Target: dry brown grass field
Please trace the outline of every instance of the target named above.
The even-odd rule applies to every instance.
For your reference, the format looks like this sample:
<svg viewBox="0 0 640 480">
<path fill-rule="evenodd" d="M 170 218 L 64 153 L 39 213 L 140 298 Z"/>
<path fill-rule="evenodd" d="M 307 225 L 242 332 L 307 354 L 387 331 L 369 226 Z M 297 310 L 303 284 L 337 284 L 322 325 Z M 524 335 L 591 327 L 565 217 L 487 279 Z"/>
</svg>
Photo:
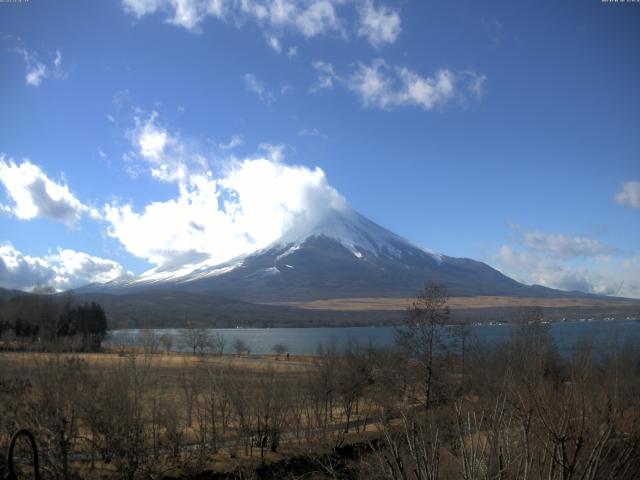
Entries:
<svg viewBox="0 0 640 480">
<path fill-rule="evenodd" d="M 600 308 L 636 306 L 640 309 L 640 302 L 636 300 L 618 299 L 609 298 L 605 299 L 593 298 L 547 298 L 525 297 L 489 296 L 478 296 L 476 297 L 450 297 L 448 303 L 451 309 L 479 309 L 513 307 L 525 308 L 530 307 L 555 308 L 580 307 L 596 307 Z M 352 311 L 393 311 L 404 310 L 412 303 L 413 298 L 397 298 L 364 297 L 360 298 L 348 298 L 319 300 L 295 302 L 280 302 L 279 305 L 288 305 L 306 309 Z"/>
<path fill-rule="evenodd" d="M 38 430 L 48 423 L 38 437 L 45 445 L 46 457 L 56 456 L 56 432 L 67 435 L 67 469 L 90 478 L 119 478 L 128 474 L 125 467 L 93 450 L 103 432 L 91 425 L 91 419 L 81 418 L 93 410 L 86 404 L 95 401 L 100 404 L 98 411 L 110 425 L 109 442 L 123 441 L 117 430 L 136 427 L 130 423 L 139 422 L 143 433 L 134 440 L 152 451 L 154 474 L 181 475 L 193 469 L 227 472 L 251 470 L 261 464 L 276 462 L 289 457 L 321 452 L 338 444 L 361 441 L 377 428 L 370 420 L 362 422 L 363 415 L 350 413 L 350 428 L 345 427 L 346 415 L 337 402 L 329 405 L 322 401 L 316 414 L 302 412 L 301 386 L 322 369 L 316 357 L 291 355 L 288 360 L 281 356 L 196 355 L 173 353 L 152 353 L 130 349 L 124 352 L 109 351 L 97 353 L 0 352 L 0 381 L 4 387 L 14 382 L 15 388 L 0 400 L 0 411 L 13 413 L 14 425 Z M 6 448 L 11 430 L 5 416 L 0 424 L 0 449 Z M 277 447 L 268 445 L 266 438 L 276 428 L 278 433 Z M 117 399 L 110 399 L 108 395 L 125 395 L 125 412 Z M 63 474 L 52 467 L 48 474 L 55 478 Z M 283 417 L 297 414 L 295 426 Z M 313 438 L 320 427 L 323 431 L 321 438 Z M 83 392 L 79 383 L 91 388 Z M 366 414 L 371 416 L 372 410 L 369 404 Z M 270 415 L 278 425 L 270 425 Z"/>
<path fill-rule="evenodd" d="M 640 346 L 634 338 L 599 353 L 587 339 L 568 356 L 559 356 L 545 323 L 527 323 L 516 329 L 509 343 L 496 347 L 461 342 L 447 351 L 434 350 L 440 332 L 427 322 L 408 341 L 388 350 L 353 344 L 343 353 L 328 348 L 318 356 L 284 356 L 191 355 L 132 348 L 94 353 L 0 351 L 0 451 L 5 451 L 12 432 L 21 427 L 33 431 L 39 444 L 43 479 L 176 479 L 181 478 L 258 479 L 409 479 L 416 480 L 545 478 L 555 480 L 615 478 L 633 480 L 640 474 Z M 27 454 L 22 446 L 17 455 L 24 471 Z M 0 460 L 0 478 L 6 474 L 6 464 Z"/>
<path fill-rule="evenodd" d="M 222 355 L 192 355 L 178 352 L 146 354 L 141 349 L 137 351 L 131 349 L 124 353 L 113 350 L 106 349 L 99 353 L 88 353 L 84 352 L 74 353 L 65 352 L 59 353 L 52 353 L 42 352 L 37 354 L 27 351 L 0 352 L 3 366 L 7 369 L 5 373 L 24 368 L 28 369 L 35 368 L 39 363 L 50 361 L 54 359 L 76 359 L 82 361 L 90 369 L 108 368 L 119 365 L 131 358 L 137 359 L 144 358 L 151 362 L 155 369 L 169 373 L 175 373 L 176 369 L 182 369 L 186 366 L 224 366 L 251 371 L 274 370 L 280 373 L 293 372 L 304 370 L 313 366 L 314 356 L 291 355 L 289 361 L 282 356 L 278 359 L 273 355 Z"/>
</svg>

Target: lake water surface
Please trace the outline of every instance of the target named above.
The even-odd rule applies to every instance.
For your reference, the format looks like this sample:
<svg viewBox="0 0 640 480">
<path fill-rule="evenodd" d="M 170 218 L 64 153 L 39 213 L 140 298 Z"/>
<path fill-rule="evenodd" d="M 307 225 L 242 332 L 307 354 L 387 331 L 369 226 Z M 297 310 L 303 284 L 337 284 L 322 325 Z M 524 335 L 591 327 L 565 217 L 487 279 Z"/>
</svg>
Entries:
<svg viewBox="0 0 640 480">
<path fill-rule="evenodd" d="M 316 354 L 319 345 L 327 345 L 334 340 L 339 348 L 351 339 L 363 344 L 372 344 L 376 346 L 387 346 L 393 344 L 396 327 L 379 327 L 279 328 L 207 329 L 213 334 L 220 333 L 226 338 L 226 353 L 232 353 L 232 344 L 238 337 L 244 340 L 250 345 L 252 354 L 263 354 L 272 353 L 272 347 L 276 344 L 285 344 L 291 354 Z M 640 320 L 615 320 L 613 321 L 595 321 L 551 323 L 550 330 L 553 338 L 561 351 L 567 351 L 580 340 L 592 337 L 596 345 L 604 347 L 610 344 L 621 344 L 630 339 L 640 343 Z M 509 324 L 500 325 L 477 325 L 471 326 L 472 335 L 483 343 L 502 343 L 508 340 L 514 326 Z M 131 345 L 141 345 L 142 337 L 140 330 L 131 329 L 111 331 L 105 345 L 117 345 L 125 343 Z M 181 329 L 153 329 L 155 335 L 168 335 L 173 338 L 172 349 L 178 351 L 189 351 L 188 347 L 181 342 Z"/>
</svg>

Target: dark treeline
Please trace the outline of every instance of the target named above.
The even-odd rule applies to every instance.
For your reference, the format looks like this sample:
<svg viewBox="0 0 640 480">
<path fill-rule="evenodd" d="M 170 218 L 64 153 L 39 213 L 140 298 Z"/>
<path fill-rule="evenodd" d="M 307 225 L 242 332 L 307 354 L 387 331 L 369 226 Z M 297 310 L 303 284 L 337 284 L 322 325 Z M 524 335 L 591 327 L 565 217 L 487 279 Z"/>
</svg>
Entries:
<svg viewBox="0 0 640 480">
<path fill-rule="evenodd" d="M 379 349 L 352 341 L 341 352 L 332 344 L 323 346 L 312 360 L 250 359 L 239 345 L 233 355 L 224 356 L 222 343 L 215 356 L 204 354 L 196 331 L 189 341 L 196 355 L 169 354 L 159 339 L 148 338 L 145 348 L 104 355 L 28 353 L 0 355 L 0 450 L 6 447 L 11 432 L 24 426 L 33 430 L 40 444 L 44 478 L 223 478 L 200 474 L 204 471 L 227 471 L 225 478 L 280 478 L 426 480 L 448 479 L 557 480 L 640 479 L 640 346 L 637 338 L 597 348 L 588 338 L 561 356 L 538 309 L 525 311 L 509 342 L 498 346 L 476 343 L 465 325 L 446 330 L 440 326 L 448 320 L 447 297 L 439 288 L 431 286 L 410 306 L 404 328 L 398 330 L 396 348 Z M 357 453 L 347 459 L 341 456 L 348 444 L 358 444 Z M 278 461 L 278 474 L 269 471 L 270 461 Z M 287 460 L 296 466 L 287 472 Z"/>
<path fill-rule="evenodd" d="M 27 348 L 47 349 L 55 346 L 85 351 L 94 351 L 99 349 L 107 331 L 107 320 L 104 310 L 95 301 L 77 305 L 72 294 L 55 295 L 51 292 L 38 292 L 40 293 L 16 295 L 5 300 L 0 300 L 0 346 L 5 349 L 20 349 Z"/>
</svg>

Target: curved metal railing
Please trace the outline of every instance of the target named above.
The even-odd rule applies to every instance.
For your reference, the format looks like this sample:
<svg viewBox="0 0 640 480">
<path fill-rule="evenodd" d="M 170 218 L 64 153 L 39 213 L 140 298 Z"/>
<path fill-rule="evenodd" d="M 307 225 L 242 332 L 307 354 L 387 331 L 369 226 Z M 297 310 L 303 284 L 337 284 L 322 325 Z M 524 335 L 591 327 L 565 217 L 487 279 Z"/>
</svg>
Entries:
<svg viewBox="0 0 640 480">
<path fill-rule="evenodd" d="M 7 455 L 8 476 L 6 480 L 16 480 L 17 476 L 15 471 L 14 458 L 14 452 L 17 441 L 20 436 L 24 436 L 27 437 L 29 443 L 32 451 L 33 467 L 34 480 L 40 480 L 38 453 L 37 447 L 34 435 L 28 429 L 20 429 L 14 433 L 11 439 Z"/>
</svg>

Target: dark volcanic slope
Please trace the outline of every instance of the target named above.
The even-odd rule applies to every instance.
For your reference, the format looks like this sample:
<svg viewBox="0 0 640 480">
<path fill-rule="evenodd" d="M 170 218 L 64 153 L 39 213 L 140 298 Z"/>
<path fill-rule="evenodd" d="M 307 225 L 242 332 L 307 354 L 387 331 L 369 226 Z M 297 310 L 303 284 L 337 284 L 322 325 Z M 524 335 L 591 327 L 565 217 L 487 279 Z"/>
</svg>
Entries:
<svg viewBox="0 0 640 480">
<path fill-rule="evenodd" d="M 170 271 L 156 270 L 131 281 L 91 286 L 84 291 L 117 293 L 168 290 L 223 296 L 253 302 L 268 302 L 357 297 L 406 297 L 415 295 L 426 282 L 432 281 L 445 285 L 452 296 L 494 295 L 540 297 L 568 296 L 585 296 L 578 292 L 568 293 L 537 286 L 527 286 L 515 281 L 483 263 L 469 259 L 435 255 L 417 247 L 348 208 L 343 210 L 332 210 L 319 222 L 307 229 L 285 237 L 263 250 L 220 265 L 200 265 L 189 271 Z"/>
<path fill-rule="evenodd" d="M 238 267 L 224 274 L 192 281 L 179 282 L 173 286 L 177 289 L 201 293 L 214 293 L 252 301 L 266 301 L 305 300 L 325 298 L 373 297 L 377 296 L 388 297 L 413 296 L 428 280 L 446 285 L 450 294 L 456 296 L 486 295 L 529 296 L 558 296 L 567 294 L 540 287 L 528 287 L 513 280 L 485 264 L 468 259 L 445 257 L 439 259 L 415 247 L 398 249 L 391 256 L 385 252 L 374 256 L 365 251 L 358 257 L 334 239 L 322 235 L 309 238 L 299 245 L 288 244 L 274 247 L 244 259 Z"/>
</svg>

